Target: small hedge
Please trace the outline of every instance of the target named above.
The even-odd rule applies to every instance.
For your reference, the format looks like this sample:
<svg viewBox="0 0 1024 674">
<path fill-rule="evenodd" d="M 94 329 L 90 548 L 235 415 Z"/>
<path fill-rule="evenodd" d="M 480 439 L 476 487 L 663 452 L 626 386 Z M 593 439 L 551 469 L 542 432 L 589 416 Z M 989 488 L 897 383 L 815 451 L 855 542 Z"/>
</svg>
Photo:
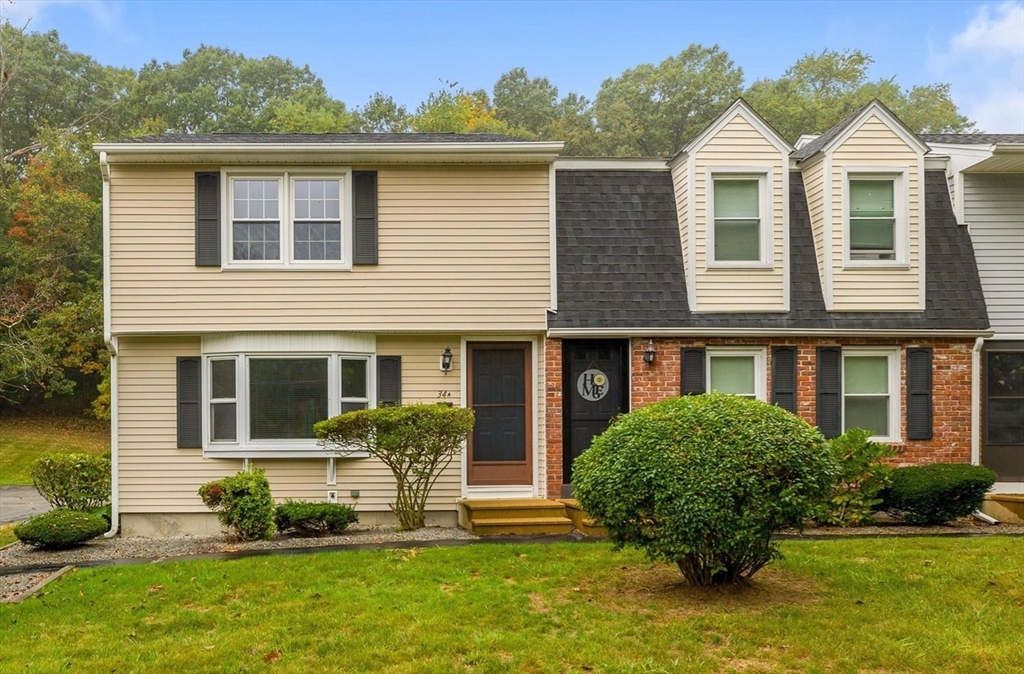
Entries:
<svg viewBox="0 0 1024 674">
<path fill-rule="evenodd" d="M 106 505 L 109 501 L 111 493 L 111 461 L 106 458 L 79 453 L 58 453 L 45 455 L 39 458 L 32 467 L 31 474 L 35 488 L 50 504 L 53 508 L 77 511 L 86 511 Z"/>
<path fill-rule="evenodd" d="M 984 467 L 966 464 L 932 464 L 923 466 L 902 467 L 894 470 L 891 477 L 891 486 L 880 494 L 882 502 L 880 509 L 908 523 L 930 525 L 941 524 L 970 515 L 980 507 L 985 495 L 998 478 L 994 472 Z"/>
<path fill-rule="evenodd" d="M 275 530 L 274 520 L 275 508 L 269 484 L 262 468 L 248 472 L 242 471 L 233 476 L 227 477 L 204 484 L 198 492 L 205 505 L 216 512 L 222 524 L 229 528 L 241 540 L 256 540 L 272 538 Z"/>
<path fill-rule="evenodd" d="M 300 536 L 314 536 L 336 535 L 342 533 L 349 525 L 358 521 L 358 516 L 351 506 L 333 503 L 318 503 L 288 500 L 276 507 L 275 522 L 279 531 L 284 532 L 290 531 Z"/>
<path fill-rule="evenodd" d="M 32 546 L 52 550 L 57 550 L 69 548 L 79 545 L 104 533 L 108 530 L 107 522 L 101 517 L 90 513 L 65 510 L 55 510 L 36 516 L 14 527 L 14 535 L 21 541 Z"/>
</svg>

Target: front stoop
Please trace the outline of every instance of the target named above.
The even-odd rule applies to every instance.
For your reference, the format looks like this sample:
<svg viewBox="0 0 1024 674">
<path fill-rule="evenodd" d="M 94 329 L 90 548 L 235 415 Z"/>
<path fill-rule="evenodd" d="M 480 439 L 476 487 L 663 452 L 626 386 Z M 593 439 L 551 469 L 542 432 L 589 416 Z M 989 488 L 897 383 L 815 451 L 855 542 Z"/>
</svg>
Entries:
<svg viewBox="0 0 1024 674">
<path fill-rule="evenodd" d="M 570 498 L 558 500 L 565 505 L 567 514 L 572 521 L 576 530 L 588 537 L 607 537 L 607 531 L 583 510 L 576 499 Z"/>
<path fill-rule="evenodd" d="M 1007 524 L 1024 524 L 1024 495 L 1014 494 L 987 494 L 980 511 Z"/>
<path fill-rule="evenodd" d="M 559 502 L 541 498 L 513 499 L 481 499 L 465 498 L 457 501 L 460 526 L 479 536 L 503 535 L 567 534 L 573 530 L 573 522 L 566 514 L 566 507 Z"/>
</svg>

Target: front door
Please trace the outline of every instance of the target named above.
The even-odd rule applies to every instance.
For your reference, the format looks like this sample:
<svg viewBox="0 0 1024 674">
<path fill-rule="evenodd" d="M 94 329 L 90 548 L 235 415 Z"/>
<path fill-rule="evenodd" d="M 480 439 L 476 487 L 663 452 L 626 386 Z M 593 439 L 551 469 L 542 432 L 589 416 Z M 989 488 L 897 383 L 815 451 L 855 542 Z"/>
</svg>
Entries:
<svg viewBox="0 0 1024 674">
<path fill-rule="evenodd" d="M 589 447 L 594 437 L 606 430 L 612 418 L 627 411 L 629 407 L 628 384 L 628 354 L 629 344 L 627 340 L 604 341 L 582 340 L 563 342 L 563 417 L 564 421 L 563 444 L 563 497 L 571 496 L 572 461 Z"/>
<path fill-rule="evenodd" d="M 467 399 L 476 416 L 474 429 L 468 441 L 467 485 L 532 485 L 532 412 L 531 343 L 508 342 L 504 343 L 468 343 Z"/>
</svg>

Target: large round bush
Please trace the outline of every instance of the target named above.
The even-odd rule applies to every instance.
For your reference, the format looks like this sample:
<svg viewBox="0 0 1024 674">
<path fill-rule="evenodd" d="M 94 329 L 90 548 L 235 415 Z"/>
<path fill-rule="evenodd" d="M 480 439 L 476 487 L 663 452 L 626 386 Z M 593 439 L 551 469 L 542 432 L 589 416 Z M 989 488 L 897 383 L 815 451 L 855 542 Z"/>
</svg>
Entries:
<svg viewBox="0 0 1024 674">
<path fill-rule="evenodd" d="M 821 434 L 814 427 L 780 408 L 732 395 L 710 394 L 670 399 L 622 416 L 573 463 L 575 496 L 586 511 L 602 523 L 615 545 L 641 548 L 653 559 L 676 563 L 689 582 L 699 585 L 735 582 L 746 579 L 780 554 L 770 536 L 780 527 L 803 520 L 834 486 L 836 466 Z"/>
<path fill-rule="evenodd" d="M 101 517 L 91 513 L 66 510 L 53 510 L 18 524 L 14 529 L 15 536 L 24 543 L 40 548 L 57 550 L 73 547 L 81 544 L 106 532 L 108 528 L 107 522 Z"/>
</svg>

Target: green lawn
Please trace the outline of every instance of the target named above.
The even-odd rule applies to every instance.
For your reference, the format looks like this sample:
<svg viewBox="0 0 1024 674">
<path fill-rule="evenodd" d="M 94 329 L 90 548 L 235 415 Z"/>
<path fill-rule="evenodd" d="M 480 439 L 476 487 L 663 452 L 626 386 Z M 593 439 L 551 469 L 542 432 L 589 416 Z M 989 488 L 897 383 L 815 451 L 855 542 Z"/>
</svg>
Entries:
<svg viewBox="0 0 1024 674">
<path fill-rule="evenodd" d="M 996 537 L 981 539 L 874 539 L 786 542 L 784 562 L 759 574 L 750 588 L 701 591 L 684 586 L 675 567 L 649 564 L 635 553 L 613 553 L 606 544 L 488 545 L 444 549 L 339 553 L 82 570 L 65 576 L 44 595 L 15 606 L 0 605 L 0 672 L 250 672 L 720 672 L 1018 672 L 1024 656 L 1024 538 Z"/>
<path fill-rule="evenodd" d="M 14 535 L 13 530 L 16 525 L 14 522 L 9 524 L 0 524 L 0 547 L 3 547 L 10 543 L 14 542 L 16 538 Z"/>
<path fill-rule="evenodd" d="M 83 452 L 93 454 L 102 454 L 110 448 L 109 423 L 74 417 L 42 417 L 16 418 L 0 418 L 0 484 L 31 484 L 30 470 L 36 459 L 45 454 L 55 452 Z"/>
</svg>

